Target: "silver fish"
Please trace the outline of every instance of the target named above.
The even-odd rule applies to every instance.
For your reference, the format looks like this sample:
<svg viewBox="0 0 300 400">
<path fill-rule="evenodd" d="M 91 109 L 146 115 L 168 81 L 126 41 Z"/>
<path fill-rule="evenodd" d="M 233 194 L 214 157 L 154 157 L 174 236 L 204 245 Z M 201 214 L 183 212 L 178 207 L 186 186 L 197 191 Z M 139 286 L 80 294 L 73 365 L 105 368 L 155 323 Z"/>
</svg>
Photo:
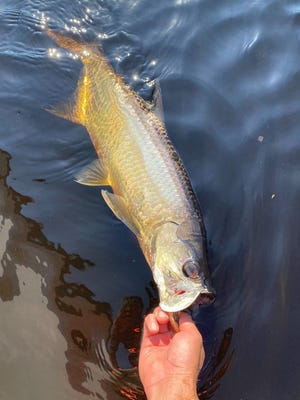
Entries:
<svg viewBox="0 0 300 400">
<path fill-rule="evenodd" d="M 61 46 L 76 54 L 83 62 L 83 68 L 73 100 L 59 110 L 51 110 L 56 114 L 86 127 L 97 153 L 98 159 L 86 168 L 76 179 L 80 183 L 89 185 L 110 186 L 113 192 L 102 189 L 102 196 L 111 210 L 136 236 L 152 272 L 159 291 L 161 309 L 169 312 L 177 312 L 187 308 L 193 304 L 209 304 L 214 300 L 215 294 L 210 282 L 207 259 L 204 227 L 198 204 L 185 169 L 167 134 L 162 116 L 160 89 L 156 89 L 154 105 L 146 102 L 124 83 L 120 76 L 115 73 L 97 46 L 80 43 L 71 38 L 48 31 L 49 36 Z"/>
</svg>

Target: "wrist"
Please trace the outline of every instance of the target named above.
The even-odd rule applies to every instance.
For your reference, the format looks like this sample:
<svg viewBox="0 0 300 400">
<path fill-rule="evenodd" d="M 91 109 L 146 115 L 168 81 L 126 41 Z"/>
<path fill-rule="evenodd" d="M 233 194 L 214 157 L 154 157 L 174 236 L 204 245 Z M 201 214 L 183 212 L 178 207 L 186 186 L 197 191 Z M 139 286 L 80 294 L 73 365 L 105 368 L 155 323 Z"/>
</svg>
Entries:
<svg viewBox="0 0 300 400">
<path fill-rule="evenodd" d="M 156 384 L 150 387 L 145 387 L 145 392 L 148 400 L 166 400 L 164 399 L 173 400 L 199 400 L 196 390 L 196 381 L 190 377 L 186 376 L 179 375 L 167 380 L 163 380 Z"/>
</svg>

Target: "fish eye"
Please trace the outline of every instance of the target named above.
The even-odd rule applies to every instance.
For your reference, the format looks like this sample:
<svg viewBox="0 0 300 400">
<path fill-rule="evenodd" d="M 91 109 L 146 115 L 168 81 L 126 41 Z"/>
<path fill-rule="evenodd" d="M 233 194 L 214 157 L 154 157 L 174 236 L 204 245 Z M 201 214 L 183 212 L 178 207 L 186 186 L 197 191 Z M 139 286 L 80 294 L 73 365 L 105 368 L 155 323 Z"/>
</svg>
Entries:
<svg viewBox="0 0 300 400">
<path fill-rule="evenodd" d="M 200 271 L 199 270 L 199 266 L 196 262 L 189 260 L 183 265 L 182 270 L 185 276 L 190 278 L 195 279 L 199 278 L 200 274 L 199 276 Z"/>
</svg>

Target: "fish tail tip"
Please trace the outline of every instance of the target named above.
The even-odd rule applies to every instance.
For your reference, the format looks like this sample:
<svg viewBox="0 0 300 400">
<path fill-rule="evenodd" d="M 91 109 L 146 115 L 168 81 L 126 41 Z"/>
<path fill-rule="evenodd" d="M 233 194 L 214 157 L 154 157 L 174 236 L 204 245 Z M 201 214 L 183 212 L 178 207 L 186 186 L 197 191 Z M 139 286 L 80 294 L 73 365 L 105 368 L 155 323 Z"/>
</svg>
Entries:
<svg viewBox="0 0 300 400">
<path fill-rule="evenodd" d="M 49 28 L 46 28 L 45 30 L 48 36 L 53 40 L 61 47 L 71 51 L 72 52 L 76 54 L 77 54 L 83 58 L 87 56 L 91 53 L 98 54 L 100 54 L 99 49 L 100 45 L 95 43 L 93 44 L 85 44 L 85 43 L 60 33 L 55 32 Z"/>
<path fill-rule="evenodd" d="M 53 31 L 48 28 L 46 30 L 47 35 L 56 42 L 59 46 L 73 51 L 77 51 L 81 49 L 85 45 L 77 40 L 59 33 Z"/>
<path fill-rule="evenodd" d="M 62 44 L 64 44 L 65 40 L 65 36 L 59 33 L 55 32 L 51 29 L 48 27 L 46 27 L 45 30 L 46 34 L 53 40 L 58 44 L 63 47 Z"/>
</svg>

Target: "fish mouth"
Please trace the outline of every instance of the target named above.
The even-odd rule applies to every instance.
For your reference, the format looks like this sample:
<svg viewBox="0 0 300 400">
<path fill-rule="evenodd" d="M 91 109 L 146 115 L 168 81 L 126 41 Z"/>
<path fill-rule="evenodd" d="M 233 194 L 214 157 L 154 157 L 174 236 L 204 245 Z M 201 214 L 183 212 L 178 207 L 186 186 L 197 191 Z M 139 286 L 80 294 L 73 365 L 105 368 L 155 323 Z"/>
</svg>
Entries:
<svg viewBox="0 0 300 400">
<path fill-rule="evenodd" d="M 154 279 L 158 287 L 160 302 L 160 307 L 167 312 L 177 312 L 185 310 L 192 306 L 208 305 L 213 303 L 216 295 L 211 283 L 210 278 L 206 269 L 206 263 L 204 266 L 199 264 L 192 260 L 189 260 L 183 264 L 182 271 L 180 268 L 172 266 L 167 269 L 165 268 L 159 268 L 154 266 L 152 270 Z"/>
<path fill-rule="evenodd" d="M 216 296 L 215 292 L 212 288 L 210 291 L 202 293 L 200 293 L 197 300 L 199 305 L 209 305 L 213 303 L 214 303 Z"/>
<path fill-rule="evenodd" d="M 210 287 L 210 288 L 202 288 L 199 294 L 199 290 L 195 291 L 191 293 L 181 293 L 183 294 L 178 293 L 172 296 L 168 295 L 165 299 L 161 296 L 160 302 L 160 306 L 164 311 L 169 312 L 179 312 L 191 307 L 193 308 L 204 305 L 208 305 L 212 304 L 215 300 L 216 295 L 214 289 Z"/>
</svg>

